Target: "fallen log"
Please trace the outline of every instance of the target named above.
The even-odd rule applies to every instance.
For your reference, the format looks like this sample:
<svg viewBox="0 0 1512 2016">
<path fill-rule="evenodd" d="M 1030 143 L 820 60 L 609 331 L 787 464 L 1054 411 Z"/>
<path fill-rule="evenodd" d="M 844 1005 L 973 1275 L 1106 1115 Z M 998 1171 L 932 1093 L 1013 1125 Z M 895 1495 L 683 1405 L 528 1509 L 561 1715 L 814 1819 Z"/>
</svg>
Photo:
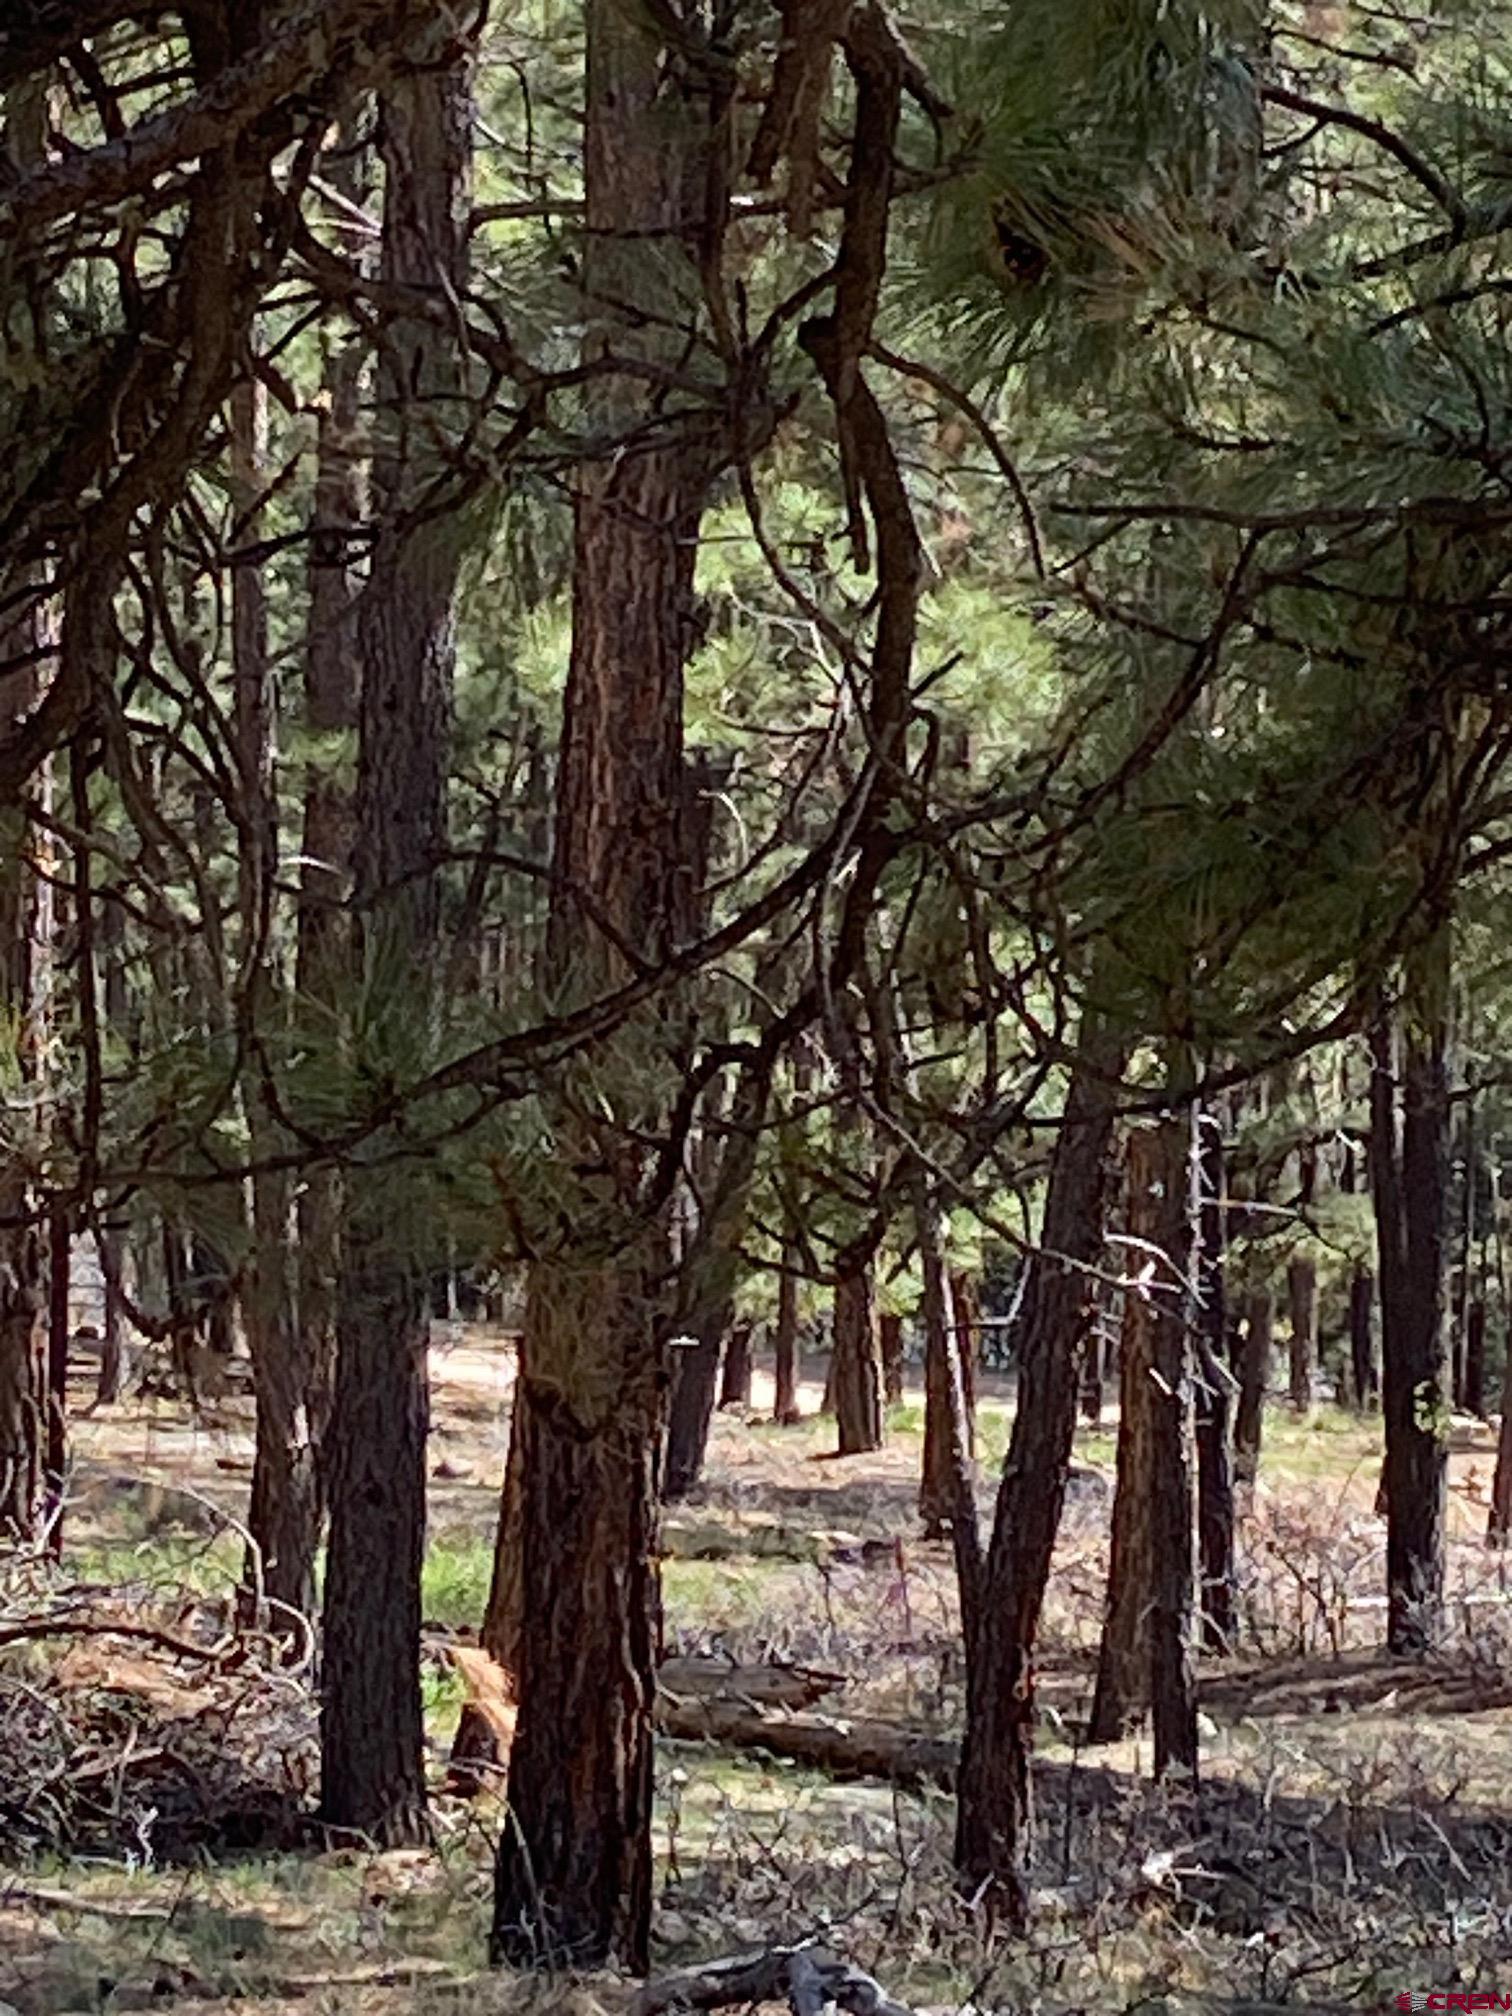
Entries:
<svg viewBox="0 0 1512 2016">
<path fill-rule="evenodd" d="M 854 2016 L 913 2016 L 907 2006 L 892 1999 L 873 1977 L 825 1950 L 805 1944 L 736 1955 L 660 1977 L 643 1985 L 631 2002 L 629 2016 L 663 2016 L 663 2012 L 708 2010 L 784 2000 L 795 2016 L 819 2016 L 826 2007 L 835 2006 Z"/>
<path fill-rule="evenodd" d="M 656 1726 L 661 1734 L 674 1739 L 761 1750 L 806 1765 L 840 1779 L 877 1778 L 904 1785 L 953 1787 L 960 1747 L 954 1739 L 919 1734 L 905 1726 L 878 1720 L 834 1720 L 798 1715 L 766 1715 L 735 1702 L 715 1699 L 682 1699 L 662 1693 L 656 1706 Z"/>
</svg>

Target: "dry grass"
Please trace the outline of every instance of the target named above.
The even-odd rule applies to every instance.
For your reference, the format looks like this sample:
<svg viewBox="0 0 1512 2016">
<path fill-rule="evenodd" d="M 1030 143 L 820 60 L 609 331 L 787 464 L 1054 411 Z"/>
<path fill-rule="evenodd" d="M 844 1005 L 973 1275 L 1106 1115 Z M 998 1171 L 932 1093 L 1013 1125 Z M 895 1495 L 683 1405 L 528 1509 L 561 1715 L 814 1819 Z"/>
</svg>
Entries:
<svg viewBox="0 0 1512 2016">
<path fill-rule="evenodd" d="M 1373 1513 L 1378 1427 L 1327 1411 L 1306 1422 L 1273 1416 L 1264 1482 L 1244 1524 L 1241 1655 L 1204 1668 L 1205 1785 L 1201 1806 L 1147 1785 L 1142 1741 L 1090 1755 L 1079 1745 L 1101 1605 L 1113 1446 L 1109 1430 L 1084 1432 L 1046 1619 L 1039 1774 L 1041 1911 L 1028 1941 L 996 1944 L 951 1887 L 949 1799 L 876 1785 L 841 1785 L 764 1758 L 666 1742 L 660 1755 L 658 1954 L 668 1965 L 822 1927 L 896 1994 L 922 2008 L 1060 2011 L 1379 2008 L 1405 1986 L 1493 1985 L 1511 1942 L 1512 1634 L 1502 1561 L 1475 1543 L 1492 1450 L 1484 1436 L 1455 1455 L 1454 1642 L 1436 1663 L 1402 1667 L 1379 1654 L 1382 1530 Z M 166 1867 L 155 1842 L 93 1841 L 86 1861 L 33 1855 L 0 1873 L 0 1997 L 28 2016 L 100 2008 L 226 2011 L 233 2002 L 316 2010 L 620 2010 L 626 1991 L 613 1980 L 504 1984 L 480 1971 L 494 1814 L 438 1798 L 435 1852 L 389 1857 L 352 1849 L 200 1855 Z M 837 1714 L 878 1713 L 949 1731 L 961 1713 L 956 1611 L 948 1551 L 916 1540 L 919 1395 L 911 1394 L 880 1457 L 830 1461 L 827 1423 L 778 1432 L 757 1419 L 716 1422 L 707 1487 L 668 1524 L 668 1632 L 677 1650 L 802 1659 L 849 1675 Z M 241 1410 L 195 1425 L 163 1403 L 134 1403 L 83 1424 L 79 1497 L 70 1514 L 71 1570 L 104 1584 L 129 1576 L 140 1608 L 223 1599 L 236 1572 L 249 1443 Z M 509 1368 L 488 1338 L 476 1336 L 438 1357 L 433 1547 L 426 1601 L 438 1628 L 470 1622 L 482 1600 L 503 1447 Z M 12 1676 L 46 1699 L 132 1693 L 144 1743 L 174 1710 L 137 1674 L 35 1656 Z M 438 1784 L 458 1692 L 437 1660 L 426 1686 Z M 1000 1451 L 1011 1418 L 1001 1382 L 988 1382 L 983 1441 Z"/>
</svg>

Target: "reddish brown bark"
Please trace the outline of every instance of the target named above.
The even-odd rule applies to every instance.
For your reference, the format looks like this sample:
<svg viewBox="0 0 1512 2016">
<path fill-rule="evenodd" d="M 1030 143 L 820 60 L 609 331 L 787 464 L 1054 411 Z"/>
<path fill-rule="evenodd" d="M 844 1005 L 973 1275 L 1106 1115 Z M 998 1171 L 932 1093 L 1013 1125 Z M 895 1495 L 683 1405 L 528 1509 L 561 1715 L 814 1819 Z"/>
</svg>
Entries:
<svg viewBox="0 0 1512 2016">
<path fill-rule="evenodd" d="M 1195 1571 L 1191 1454 L 1191 1385 L 1185 1297 L 1173 1281 L 1189 1277 L 1192 1246 L 1185 1126 L 1170 1121 L 1130 1138 L 1130 1232 L 1169 1257 L 1145 1285 L 1128 1293 L 1123 1343 L 1118 1481 L 1114 1507 L 1108 1602 L 1092 1718 L 1094 1741 L 1116 1740 L 1147 1705 L 1153 1714 L 1156 1774 L 1174 1766 L 1196 1774 L 1197 1748 L 1190 1637 Z"/>
<path fill-rule="evenodd" d="M 532 1268 L 514 1430 L 520 1499 L 519 1711 L 508 1776 L 509 1821 L 499 1842 L 490 1948 L 495 1961 L 596 1966 L 611 1955 L 640 1972 L 648 1962 L 651 1897 L 652 1714 L 660 1629 L 656 1485 L 665 1391 L 660 1296 L 671 1258 L 664 1221 L 627 1220 L 643 1178 L 645 1150 L 603 1122 L 590 1086 L 577 1098 L 569 1081 L 557 1116 L 565 1158 L 605 1172 L 585 1185 L 571 1252 Z M 709 446 L 684 435 L 657 434 L 580 475 L 575 517 L 572 639 L 559 766 L 547 979 L 559 997 L 588 998 L 624 973 L 623 945 L 652 962 L 666 952 L 680 913 L 683 662 L 693 630 L 691 600 L 696 530 L 713 467 Z M 680 224 L 704 154 L 706 102 L 654 29 L 610 0 L 591 0 L 587 10 L 585 303 L 590 356 L 624 344 L 666 345 L 685 269 L 654 251 Z M 644 392 L 635 381 L 602 380 L 594 419 L 609 438 L 646 431 Z M 638 1029 L 638 1056 L 624 1068 L 643 1082 L 650 1029 Z M 616 318 L 612 305 L 655 299 L 654 314 Z"/>
</svg>

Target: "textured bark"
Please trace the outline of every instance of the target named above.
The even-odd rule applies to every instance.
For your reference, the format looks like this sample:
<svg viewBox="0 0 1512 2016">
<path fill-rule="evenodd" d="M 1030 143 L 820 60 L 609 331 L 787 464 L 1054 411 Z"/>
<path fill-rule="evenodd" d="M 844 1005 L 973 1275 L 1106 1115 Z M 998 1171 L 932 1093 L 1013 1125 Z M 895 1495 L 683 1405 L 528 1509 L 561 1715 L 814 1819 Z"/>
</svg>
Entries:
<svg viewBox="0 0 1512 2016">
<path fill-rule="evenodd" d="M 902 1317 L 890 1312 L 883 1312 L 879 1319 L 879 1335 L 883 1382 L 884 1403 L 889 1406 L 899 1405 L 904 1397 L 905 1362 Z"/>
<path fill-rule="evenodd" d="M 841 1254 L 835 1288 L 832 1369 L 839 1453 L 842 1457 L 879 1450 L 884 1444 L 879 1340 L 874 1295 L 872 1254 L 869 1242 L 864 1250 Z"/>
<path fill-rule="evenodd" d="M 798 1398 L 799 1384 L 797 1261 L 796 1249 L 788 1246 L 783 1253 L 783 1269 L 778 1281 L 778 1305 L 774 1339 L 775 1379 L 774 1421 L 780 1425 L 794 1425 L 801 1418 Z"/>
<path fill-rule="evenodd" d="M 751 1403 L 753 1373 L 752 1324 L 745 1322 L 729 1324 L 725 1337 L 723 1369 L 718 1403 L 720 1407 L 748 1407 Z"/>
<path fill-rule="evenodd" d="M 974 1386 L 970 1362 L 972 1331 L 969 1307 L 963 1316 L 954 1290 L 958 1285 L 963 1298 L 969 1293 L 965 1277 L 946 1274 L 941 1284 L 943 1326 L 925 1325 L 925 1414 L 919 1511 L 926 1537 L 939 1538 L 950 1526 L 956 1501 L 956 1465 L 953 1445 L 963 1431 L 967 1462 L 975 1458 Z"/>
<path fill-rule="evenodd" d="M 1383 1407 L 1386 1448 L 1382 1482 L 1387 1520 L 1388 1646 L 1397 1655 L 1415 1655 L 1431 1649 L 1442 1633 L 1447 1499 L 1447 1407 L 1445 1344 L 1449 1112 L 1447 1045 L 1450 981 L 1450 930 L 1446 919 L 1407 957 L 1397 1038 L 1384 1018 L 1372 1030 L 1371 1165 L 1382 1288 Z M 1396 1072 L 1401 1070 L 1399 1130 Z"/>
<path fill-rule="evenodd" d="M 1313 1406 L 1317 1357 L 1317 1264 L 1310 1256 L 1298 1255 L 1289 1264 L 1287 1277 L 1290 1330 L 1288 1391 L 1290 1404 L 1295 1411 L 1306 1414 Z"/>
<path fill-rule="evenodd" d="M 1151 1285 L 1131 1290 L 1126 1301 L 1118 1479 L 1114 1509 L 1109 1594 L 1092 1719 L 1094 1741 L 1115 1740 L 1147 1703 L 1153 1715 L 1156 1774 L 1174 1766 L 1195 1773 L 1197 1760 L 1190 1638 L 1195 1569 L 1191 1459 L 1191 1388 L 1185 1298 L 1162 1268 Z M 1183 1276 L 1189 1276 L 1192 1245 L 1186 1129 L 1173 1121 L 1130 1139 L 1130 1232 L 1166 1253 Z"/>
<path fill-rule="evenodd" d="M 26 1153 L 9 1148 L 0 1161 L 0 1537 L 27 1542 L 37 1537 L 42 1508 L 47 1380 L 47 1307 L 46 1240 L 33 1212 L 38 1202 Z M 29 823 L 18 792 L 0 801 L 0 1023 L 12 1052 L 6 1062 L 16 1081 L 27 1088 L 39 1085 L 45 1048 L 41 909 L 49 898 L 28 864 Z M 40 641 L 38 618 L 29 610 L 0 621 L 0 736 L 32 714 L 39 693 L 34 654 Z M 6 166 L 19 175 L 46 157 L 47 100 L 45 87 L 30 81 L 7 93 L 3 137 Z M 17 302 L 18 317 L 37 305 Z"/>
<path fill-rule="evenodd" d="M 495 1962 L 647 1966 L 651 1896 L 652 1714 L 660 1628 L 656 1484 L 665 1390 L 660 1292 L 671 1259 L 667 1225 L 639 1204 L 645 1151 L 599 1117 L 599 1102 L 567 1079 L 559 1116 L 563 1156 L 604 1174 L 584 1181 L 571 1258 L 539 1261 L 532 1271 L 514 1426 L 520 1469 L 521 1632 L 518 1717 L 508 1776 L 509 1821 L 499 1843 L 491 1943 Z M 624 947 L 653 962 L 665 952 L 680 913 L 683 667 L 692 632 L 692 556 L 712 465 L 710 447 L 658 434 L 580 475 L 575 517 L 573 628 L 558 778 L 546 979 L 557 998 L 586 999 L 625 973 Z M 591 0 L 587 10 L 584 276 L 592 319 L 585 349 L 667 345 L 689 277 L 673 249 L 704 157 L 706 105 L 654 29 L 610 0 Z M 652 1031 L 627 1032 L 637 1051 L 625 1110 L 653 1127 L 668 1088 L 654 1084 Z M 646 428 L 644 397 L 632 382 L 604 381 L 596 417 L 607 438 Z M 655 303 L 646 321 L 632 313 L 637 302 Z M 610 303 L 632 307 L 628 320 L 616 321 Z"/>
<path fill-rule="evenodd" d="M 1234 1502 L 1234 1462 L 1231 1436 L 1236 1387 L 1226 1364 L 1228 1327 L 1225 1274 L 1226 1248 L 1225 1222 L 1226 1180 L 1224 1144 L 1213 1115 L 1204 1118 L 1198 1165 L 1201 1186 L 1197 1280 L 1201 1300 L 1194 1325 L 1197 1362 L 1195 1386 L 1195 1426 L 1197 1469 L 1197 1525 L 1200 1571 L 1200 1619 L 1204 1649 L 1221 1654 L 1231 1648 L 1234 1630 L 1235 1517 Z"/>
<path fill-rule="evenodd" d="M 1375 1275 L 1361 1268 L 1351 1278 L 1349 1312 L 1350 1366 L 1353 1404 L 1362 1411 L 1372 1404 L 1379 1395 L 1379 1371 L 1374 1341 L 1373 1312 L 1375 1297 Z"/>
<path fill-rule="evenodd" d="M 1042 1237 L 1021 1310 L 1017 1407 L 981 1586 L 979 1627 L 968 1664 L 967 1715 L 957 1813 L 955 1857 L 963 1887 L 973 1895 L 984 1887 L 1011 1918 L 1023 1916 L 1033 1816 L 1029 1770 L 1034 1718 L 1034 1647 L 1063 1502 L 1074 1436 L 1081 1356 L 1096 1316 L 1098 1287 L 1086 1270 L 1101 1258 L 1118 1079 L 1124 1046 L 1094 1020 L 1085 1027 L 1053 1158 Z"/>
<path fill-rule="evenodd" d="M 1235 1481 L 1252 1486 L 1258 1474 L 1262 1444 L 1264 1404 L 1272 1367 L 1274 1304 L 1270 1290 L 1256 1290 L 1248 1297 L 1244 1335 L 1239 1358 L 1239 1393 L 1235 1423 Z"/>
<path fill-rule="evenodd" d="M 406 1187 L 415 1180 L 401 1163 L 393 1170 L 353 1168 L 347 1183 L 329 1479 L 331 1524 L 326 1577 L 322 1728 L 322 1808 L 326 1820 L 390 1843 L 423 1838 L 426 1822 L 420 1683 L 420 1577 L 424 1545 L 429 1263 Z M 463 379 L 449 328 L 418 318 L 389 321 L 379 363 L 381 450 L 375 461 L 382 515 L 359 619 L 363 668 L 356 813 L 357 909 L 362 936 L 366 1066 L 380 1075 L 402 1071 L 433 1020 L 432 982 L 439 948 L 439 864 L 445 845 L 445 789 L 458 550 L 454 527 L 413 507 L 433 486 Z M 382 271 L 392 287 L 462 290 L 471 105 L 466 64 L 454 56 L 416 70 L 389 89 L 382 118 L 386 176 Z"/>
</svg>

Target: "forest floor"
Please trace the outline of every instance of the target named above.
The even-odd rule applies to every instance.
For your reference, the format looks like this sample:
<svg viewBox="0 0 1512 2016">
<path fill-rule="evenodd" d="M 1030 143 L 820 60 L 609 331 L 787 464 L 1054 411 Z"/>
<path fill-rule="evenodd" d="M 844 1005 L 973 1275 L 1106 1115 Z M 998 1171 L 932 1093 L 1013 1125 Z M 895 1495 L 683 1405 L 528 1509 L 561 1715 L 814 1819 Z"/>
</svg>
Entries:
<svg viewBox="0 0 1512 2016">
<path fill-rule="evenodd" d="M 1480 1545 L 1495 1448 L 1491 1428 L 1458 1423 L 1453 1460 L 1452 1643 L 1427 1665 L 1384 1658 L 1383 1528 L 1374 1511 L 1380 1424 L 1323 1407 L 1306 1421 L 1272 1410 L 1261 1483 L 1244 1517 L 1238 1653 L 1202 1665 L 1202 1799 L 1150 1787 L 1143 1740 L 1093 1752 L 1081 1746 L 1099 1620 L 1114 1458 L 1112 1423 L 1081 1430 L 1043 1646 L 1038 1911 L 1029 1940 L 993 1946 L 950 1882 L 951 1799 L 941 1786 L 820 1770 L 758 1749 L 659 1742 L 657 1962 L 667 1967 L 816 1932 L 919 2010 L 1240 2011 L 1394 2008 L 1402 1991 L 1512 1987 L 1512 1564 Z M 0 1590 L 0 1627 L 43 1614 L 117 1618 L 148 1637 L 60 1636 L 13 1645 L 0 1672 L 0 1999 L 24 2016 L 88 2010 L 431 2012 L 525 2008 L 621 2011 L 628 1991 L 610 1978 L 525 1984 L 482 1969 L 496 1807 L 442 1792 L 463 1685 L 451 1652 L 482 1614 L 507 1429 L 509 1355 L 501 1340 L 476 1329 L 437 1343 L 425 1691 L 437 1791 L 435 1850 L 386 1853 L 301 1839 L 296 1813 L 313 1785 L 314 1708 L 306 1676 L 252 1663 L 222 1642 L 243 1551 L 236 1527 L 251 1470 L 246 1401 L 224 1398 L 197 1421 L 177 1402 L 137 1398 L 80 1420 L 62 1580 L 16 1567 Z M 880 1724 L 943 1744 L 959 1727 L 961 1676 L 949 1549 L 916 1537 L 922 1396 L 912 1386 L 877 1457 L 831 1460 L 832 1422 L 769 1425 L 770 1384 L 758 1372 L 755 1409 L 716 1420 L 705 1488 L 667 1521 L 665 1578 L 667 1649 L 676 1655 L 818 1667 L 839 1683 L 809 1715 L 847 1736 Z M 1012 1413 L 1007 1382 L 988 1377 L 981 1401 L 984 1519 Z"/>
</svg>

